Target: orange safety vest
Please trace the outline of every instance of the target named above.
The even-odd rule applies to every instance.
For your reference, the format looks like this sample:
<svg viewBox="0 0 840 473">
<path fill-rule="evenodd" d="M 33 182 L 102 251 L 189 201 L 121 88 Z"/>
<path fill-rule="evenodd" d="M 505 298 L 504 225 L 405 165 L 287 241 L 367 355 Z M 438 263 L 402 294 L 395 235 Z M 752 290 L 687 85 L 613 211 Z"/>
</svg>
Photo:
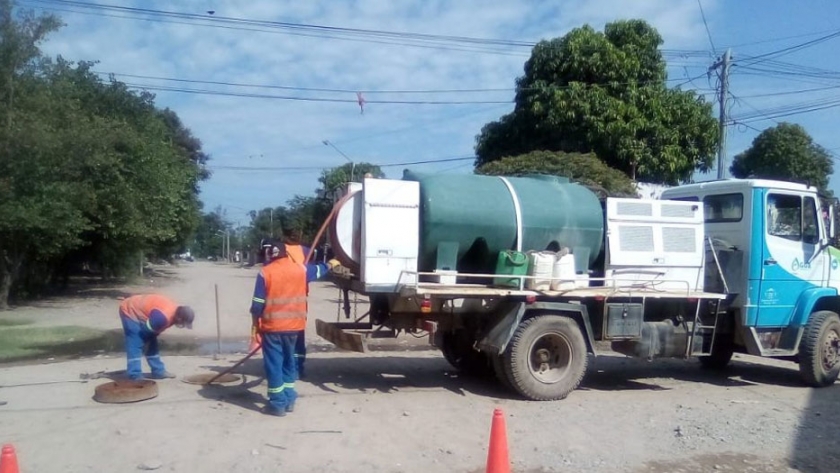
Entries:
<svg viewBox="0 0 840 473">
<path fill-rule="evenodd" d="M 287 255 L 292 261 L 299 264 L 303 264 L 305 260 L 305 256 L 304 254 L 303 247 L 300 245 L 285 244 L 285 248 L 286 246 Z M 307 313 L 308 311 L 308 303 L 307 305 Z"/>
<path fill-rule="evenodd" d="M 129 296 L 120 303 L 120 313 L 132 320 L 142 323 L 147 322 L 152 311 L 156 309 L 164 314 L 168 322 L 167 327 L 172 325 L 178 305 L 175 302 L 164 296 L 155 294 Z"/>
<path fill-rule="evenodd" d="M 292 259 L 293 262 L 300 264 L 304 264 L 305 257 L 302 245 L 294 245 L 286 244 L 285 247 L 287 252 L 287 256 Z"/>
<path fill-rule="evenodd" d="M 288 332 L 304 330 L 306 325 L 308 285 L 306 279 L 306 269 L 302 264 L 296 263 L 287 257 L 278 259 L 261 269 L 261 273 L 266 285 L 266 300 L 264 309 L 260 319 L 260 330 L 266 332 Z"/>
</svg>

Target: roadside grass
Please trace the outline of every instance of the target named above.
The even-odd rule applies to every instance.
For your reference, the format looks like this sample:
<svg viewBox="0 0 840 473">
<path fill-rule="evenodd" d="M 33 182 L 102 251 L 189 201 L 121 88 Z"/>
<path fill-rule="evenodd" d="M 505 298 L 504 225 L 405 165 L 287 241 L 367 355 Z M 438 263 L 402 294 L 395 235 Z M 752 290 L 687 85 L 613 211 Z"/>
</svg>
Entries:
<svg viewBox="0 0 840 473">
<path fill-rule="evenodd" d="M 22 327 L 26 322 L 19 324 L 9 324 L 7 320 L 0 328 L 0 363 L 43 358 L 90 354 L 98 350 L 113 350 L 118 339 L 112 332 L 77 326 L 37 327 Z"/>
<path fill-rule="evenodd" d="M 32 324 L 34 322 L 30 320 L 18 319 L 12 319 L 0 318 L 0 327 L 12 327 Z"/>
</svg>

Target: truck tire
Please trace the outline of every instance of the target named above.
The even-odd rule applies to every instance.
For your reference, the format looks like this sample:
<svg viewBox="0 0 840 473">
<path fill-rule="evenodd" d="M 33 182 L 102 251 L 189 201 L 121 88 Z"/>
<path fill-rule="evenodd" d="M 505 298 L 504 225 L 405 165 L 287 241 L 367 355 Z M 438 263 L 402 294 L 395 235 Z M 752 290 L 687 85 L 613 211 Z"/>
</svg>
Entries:
<svg viewBox="0 0 840 473">
<path fill-rule="evenodd" d="M 472 348 L 470 339 L 464 331 L 458 331 L 443 334 L 441 350 L 447 362 L 460 372 L 466 375 L 473 375 L 483 377 L 491 374 L 490 360 L 486 355 Z"/>
<path fill-rule="evenodd" d="M 507 371 L 505 368 L 505 354 L 489 354 L 493 370 L 498 381 L 507 389 L 514 391 L 516 390 L 508 377 Z"/>
<path fill-rule="evenodd" d="M 702 367 L 709 370 L 724 370 L 729 364 L 734 353 L 734 342 L 732 338 L 734 334 L 730 333 L 722 333 L 715 337 L 715 342 L 710 355 L 698 357 Z"/>
<path fill-rule="evenodd" d="M 562 399 L 578 387 L 586 371 L 588 358 L 585 339 L 577 322 L 570 318 L 558 315 L 540 315 L 525 320 L 518 326 L 508 347 L 503 356 L 503 363 L 507 374 L 507 378 L 515 390 L 527 399 L 544 401 Z"/>
<path fill-rule="evenodd" d="M 833 384 L 840 373 L 840 317 L 837 313 L 830 311 L 818 311 L 812 313 L 805 327 L 799 349 L 799 362 L 800 372 L 807 385 L 814 387 L 825 387 Z"/>
</svg>

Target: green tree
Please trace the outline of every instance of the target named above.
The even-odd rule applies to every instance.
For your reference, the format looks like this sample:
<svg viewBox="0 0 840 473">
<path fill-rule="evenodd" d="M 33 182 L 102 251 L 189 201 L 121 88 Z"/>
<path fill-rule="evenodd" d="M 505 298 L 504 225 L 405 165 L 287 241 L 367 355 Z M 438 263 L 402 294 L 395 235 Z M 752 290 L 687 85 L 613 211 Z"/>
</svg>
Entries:
<svg viewBox="0 0 840 473">
<path fill-rule="evenodd" d="M 174 112 L 156 109 L 153 95 L 133 93 L 116 80 L 104 83 L 90 71 L 91 63 L 74 64 L 59 58 L 54 61 L 40 55 L 37 45 L 59 25 L 57 18 L 12 10 L 9 0 L 0 0 L 0 100 L 4 122 L 0 127 L 0 307 L 5 307 L 16 284 L 48 280 L 62 274 L 66 277 L 68 266 L 83 261 L 95 263 L 113 276 L 128 268 L 136 270 L 141 252 L 164 254 L 184 246 L 199 218 L 198 183 L 204 176 L 200 166 L 209 158 L 201 152 L 200 142 L 181 124 Z"/>
<path fill-rule="evenodd" d="M 363 178 L 369 174 L 374 178 L 384 178 L 385 174 L 378 165 L 371 164 L 366 162 L 361 162 L 354 165 L 350 163 L 337 167 L 322 171 L 321 175 L 318 180 L 320 185 L 319 192 L 321 195 L 328 196 L 345 184 L 351 181 L 351 172 L 353 173 L 352 182 L 362 182 Z"/>
<path fill-rule="evenodd" d="M 633 182 L 624 174 L 607 166 L 593 154 L 587 154 L 541 151 L 535 151 L 520 156 L 506 157 L 486 164 L 476 169 L 476 174 L 515 176 L 520 176 L 536 174 L 547 174 L 567 177 L 572 180 L 586 186 L 602 189 L 610 196 L 617 197 L 638 197 L 638 193 Z"/>
<path fill-rule="evenodd" d="M 665 63 L 659 48 L 663 40 L 656 30 L 640 19 L 607 23 L 603 34 L 586 25 L 573 30 L 563 37 L 540 42 L 534 47 L 530 58 L 525 64 L 524 75 L 517 79 L 514 111 L 484 126 L 476 139 L 476 167 L 506 156 L 515 156 L 538 150 L 594 153 L 608 165 L 639 181 L 672 184 L 688 179 L 694 170 L 706 171 L 710 168 L 718 141 L 717 125 L 711 114 L 711 105 L 695 93 L 666 87 Z"/>
<path fill-rule="evenodd" d="M 735 156 L 729 171 L 735 178 L 760 178 L 773 179 L 810 184 L 816 187 L 825 193 L 831 193 L 828 189 L 829 180 L 833 172 L 833 161 L 828 151 L 814 142 L 812 138 L 801 125 L 786 123 L 780 123 L 779 125 L 764 130 L 754 139 L 749 149 Z"/>
<path fill-rule="evenodd" d="M 66 197 L 77 189 L 74 185 L 49 179 L 51 168 L 59 163 L 48 157 L 29 163 L 23 160 L 30 159 L 43 148 L 56 145 L 48 127 L 38 121 L 36 116 L 27 109 L 26 104 L 34 100 L 45 104 L 46 96 L 33 97 L 38 92 L 36 71 L 42 60 L 38 45 L 52 32 L 60 27 L 59 19 L 52 15 L 35 16 L 31 11 L 13 11 L 12 1 L 0 0 L 0 101 L 3 111 L 0 126 L 0 230 L 0 309 L 6 308 L 11 287 L 20 274 L 27 256 L 37 246 L 44 255 L 57 254 L 80 243 L 79 236 L 87 227 L 80 213 Z"/>
<path fill-rule="evenodd" d="M 206 258 L 212 256 L 220 256 L 222 253 L 222 249 L 225 230 L 231 226 L 225 220 L 220 209 L 202 215 L 198 226 L 195 232 L 194 243 L 191 249 L 192 254 L 197 258 Z"/>
<path fill-rule="evenodd" d="M 256 248 L 260 241 L 265 238 L 282 237 L 288 226 L 288 212 L 285 206 L 280 206 L 276 207 L 267 207 L 258 211 L 249 211 L 250 223 L 245 240 L 246 247 Z"/>
</svg>

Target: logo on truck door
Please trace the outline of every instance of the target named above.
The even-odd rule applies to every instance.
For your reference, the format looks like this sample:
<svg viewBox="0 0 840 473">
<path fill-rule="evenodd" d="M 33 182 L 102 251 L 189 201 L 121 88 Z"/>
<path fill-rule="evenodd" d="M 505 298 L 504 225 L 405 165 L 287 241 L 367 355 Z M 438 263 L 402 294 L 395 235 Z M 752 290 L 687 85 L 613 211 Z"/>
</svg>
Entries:
<svg viewBox="0 0 840 473">
<path fill-rule="evenodd" d="M 800 258 L 795 258 L 792 264 L 792 268 L 791 268 L 793 272 L 797 272 L 800 270 L 807 270 L 811 269 L 811 267 L 810 263 L 806 262 L 802 262 L 798 259 Z"/>
<path fill-rule="evenodd" d="M 764 293 L 762 298 L 760 302 L 762 304 L 769 305 L 773 305 L 778 303 L 778 295 L 775 289 L 769 287 Z"/>
</svg>

